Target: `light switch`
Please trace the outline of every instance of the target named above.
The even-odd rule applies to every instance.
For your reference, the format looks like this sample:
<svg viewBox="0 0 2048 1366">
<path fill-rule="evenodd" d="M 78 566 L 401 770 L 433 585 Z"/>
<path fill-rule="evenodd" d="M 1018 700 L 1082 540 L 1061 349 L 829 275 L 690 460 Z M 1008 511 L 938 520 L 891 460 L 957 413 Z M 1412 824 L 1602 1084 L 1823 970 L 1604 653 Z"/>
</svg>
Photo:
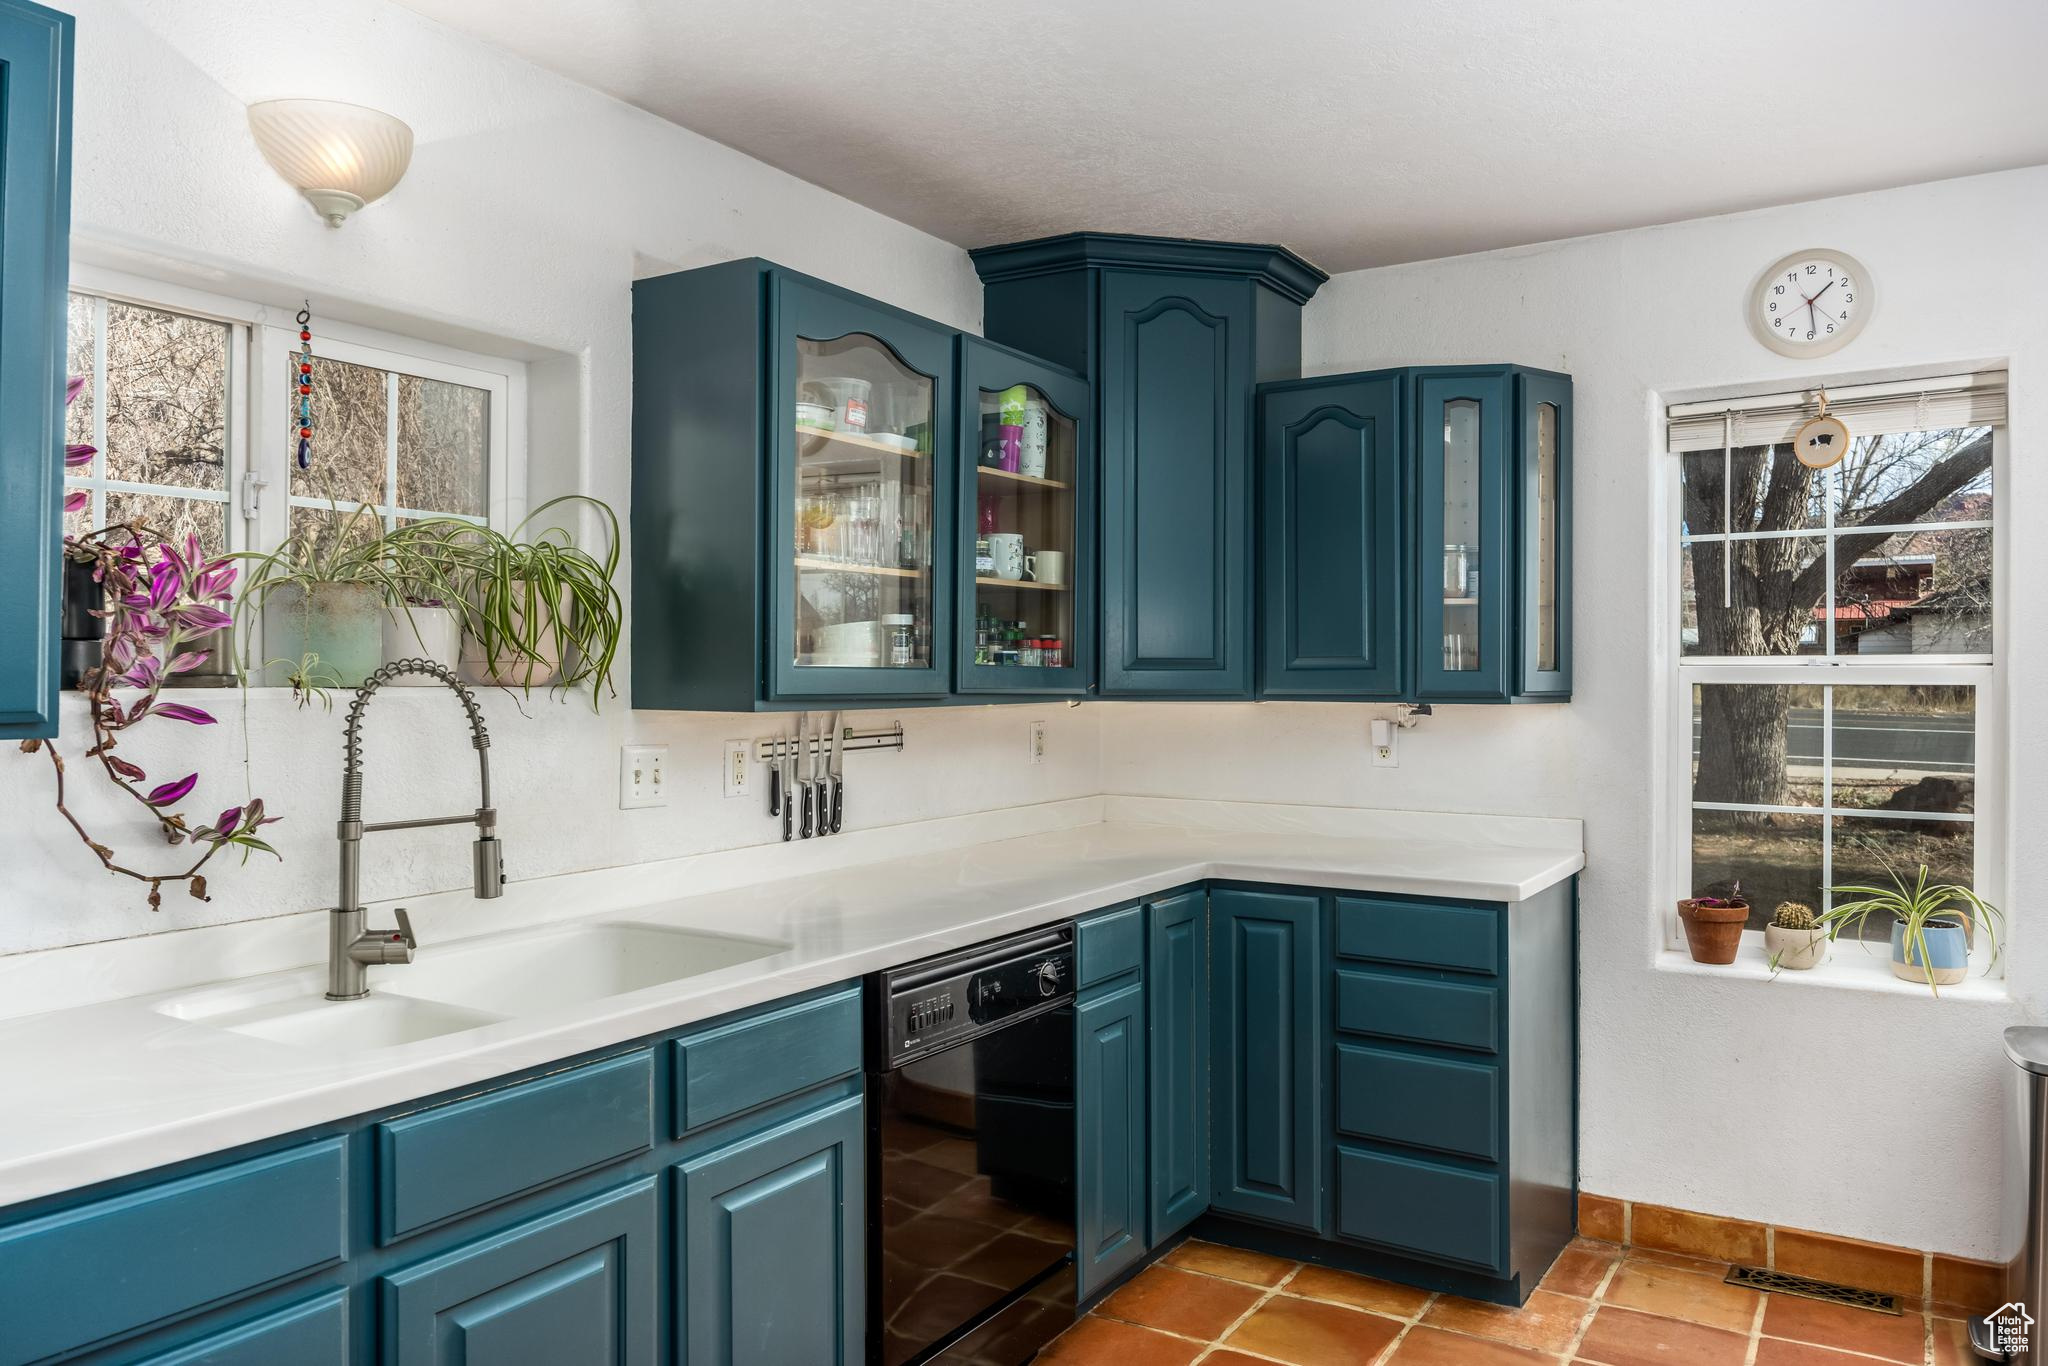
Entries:
<svg viewBox="0 0 2048 1366">
<path fill-rule="evenodd" d="M 665 773 L 668 760 L 668 747 L 664 745 L 629 745 L 622 748 L 619 806 L 623 809 L 663 806 L 667 804 Z"/>
</svg>

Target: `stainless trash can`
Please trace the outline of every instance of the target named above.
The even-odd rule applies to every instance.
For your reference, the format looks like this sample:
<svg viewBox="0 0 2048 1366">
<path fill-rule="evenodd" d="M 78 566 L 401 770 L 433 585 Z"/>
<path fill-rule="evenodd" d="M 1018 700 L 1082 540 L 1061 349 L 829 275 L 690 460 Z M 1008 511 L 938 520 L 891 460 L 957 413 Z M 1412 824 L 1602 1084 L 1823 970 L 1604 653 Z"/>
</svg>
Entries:
<svg viewBox="0 0 2048 1366">
<path fill-rule="evenodd" d="M 1997 1306 L 1985 1306 L 1969 1323 L 1970 1339 L 1978 1355 L 1989 1361 L 2032 1363 L 2040 1359 L 2036 1344 L 2048 1339 L 2048 1326 L 2037 1330 L 2034 1317 L 2048 1311 L 2048 1027 L 2016 1026 L 2004 1031 L 2004 1048 L 2015 1069 L 2010 1078 L 2011 1099 L 2007 1107 L 2006 1168 L 2001 1246 L 2017 1249 L 2008 1265 L 2004 1302 Z"/>
</svg>

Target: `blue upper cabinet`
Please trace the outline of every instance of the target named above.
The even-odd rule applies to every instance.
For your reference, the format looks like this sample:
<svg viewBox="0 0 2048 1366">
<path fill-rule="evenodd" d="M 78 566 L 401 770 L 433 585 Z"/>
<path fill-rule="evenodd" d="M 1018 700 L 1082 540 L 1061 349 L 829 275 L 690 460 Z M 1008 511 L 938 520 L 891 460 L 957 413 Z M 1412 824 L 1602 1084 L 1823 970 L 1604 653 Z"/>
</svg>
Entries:
<svg viewBox="0 0 2048 1366">
<path fill-rule="evenodd" d="M 1257 382 L 1299 374 L 1299 309 L 1326 277 L 1283 248 L 1096 234 L 1076 235 L 981 249 L 972 255 L 985 283 L 985 327 L 991 337 L 1080 369 L 1093 384 L 1099 413 L 1101 692 L 1104 696 L 1240 698 L 1253 695 L 1252 393 Z"/>
<path fill-rule="evenodd" d="M 754 259 L 639 281 L 634 293 L 633 699 L 639 707 L 734 711 L 872 700 L 942 699 L 952 691 L 956 441 L 955 333 L 932 322 Z"/>
<path fill-rule="evenodd" d="M 1525 370 L 1517 374 L 1517 513 L 1518 563 L 1522 577 L 1519 609 L 1519 668 L 1516 692 L 1523 697 L 1568 699 L 1572 689 L 1571 549 L 1572 545 L 1571 382 L 1566 376 Z"/>
<path fill-rule="evenodd" d="M 1093 399 L 1085 377 L 973 336 L 961 338 L 958 452 L 955 645 L 957 689 L 964 694 L 1084 695 L 1094 689 L 1096 476 Z"/>
<path fill-rule="evenodd" d="M 0 738 L 50 737 L 56 735 L 65 326 L 70 206 L 70 119 L 73 18 L 22 0 L 0 0 Z"/>
<path fill-rule="evenodd" d="M 1403 494 L 1402 385 L 1399 373 L 1264 386 L 1260 393 L 1261 585 L 1261 696 L 1280 698 L 1398 698 L 1406 685 L 1402 649 L 1408 570 Z"/>
<path fill-rule="evenodd" d="M 1415 383 L 1418 548 L 1423 572 L 1417 583 L 1416 693 L 1420 698 L 1442 700 L 1504 700 L 1513 674 L 1509 561 L 1513 488 L 1510 482 L 1511 377 L 1501 369 L 1431 371 L 1418 374 Z"/>
</svg>

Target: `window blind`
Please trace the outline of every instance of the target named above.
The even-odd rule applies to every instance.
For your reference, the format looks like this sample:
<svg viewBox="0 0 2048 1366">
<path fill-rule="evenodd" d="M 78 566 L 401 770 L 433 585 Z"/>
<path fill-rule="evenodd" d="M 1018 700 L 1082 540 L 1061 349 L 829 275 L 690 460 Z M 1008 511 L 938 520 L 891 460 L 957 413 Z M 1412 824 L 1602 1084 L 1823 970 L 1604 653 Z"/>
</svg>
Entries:
<svg viewBox="0 0 2048 1366">
<path fill-rule="evenodd" d="M 2003 425 L 2007 419 L 2007 372 L 2000 370 L 1827 389 L 1828 413 L 1842 420 L 1856 437 L 1916 430 Z M 1790 442 L 1798 427 L 1818 413 L 1818 389 L 1671 405 L 1667 410 L 1668 452 L 1721 450 L 1729 440 L 1737 448 Z"/>
</svg>

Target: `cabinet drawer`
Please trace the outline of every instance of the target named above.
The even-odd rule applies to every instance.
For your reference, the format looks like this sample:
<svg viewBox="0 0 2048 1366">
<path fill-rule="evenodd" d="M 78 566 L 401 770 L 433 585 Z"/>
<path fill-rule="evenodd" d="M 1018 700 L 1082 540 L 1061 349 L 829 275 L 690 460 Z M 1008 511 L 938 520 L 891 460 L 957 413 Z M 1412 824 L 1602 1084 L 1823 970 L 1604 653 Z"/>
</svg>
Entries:
<svg viewBox="0 0 2048 1366">
<path fill-rule="evenodd" d="M 1498 1069 L 1489 1065 L 1415 1056 L 1362 1047 L 1340 1046 L 1337 1051 L 1337 1129 L 1343 1134 L 1447 1151 L 1488 1161 L 1500 1160 Z"/>
<path fill-rule="evenodd" d="M 1339 1235 L 1423 1256 L 1499 1272 L 1505 1270 L 1501 1237 L 1501 1181 L 1497 1174 L 1463 1170 L 1433 1163 L 1339 1148 L 1336 1226 Z"/>
<path fill-rule="evenodd" d="M 346 1252 L 345 1214 L 346 1168 L 343 1140 L 331 1138 L 70 1209 L 0 1232 L 0 1362 L 19 1363 L 70 1350 L 341 1261 Z"/>
<path fill-rule="evenodd" d="M 1492 987 L 1342 969 L 1337 972 L 1336 1022 L 1338 1030 L 1457 1047 L 1490 1053 L 1498 1051 L 1498 991 Z"/>
<path fill-rule="evenodd" d="M 672 1124 L 676 1136 L 858 1070 L 861 1066 L 860 987 L 855 985 L 829 995 L 805 1000 L 723 1024 L 672 1042 L 675 1076 Z"/>
<path fill-rule="evenodd" d="M 1085 989 L 1138 969 L 1142 960 L 1144 935 L 1141 907 L 1134 906 L 1124 910 L 1080 920 L 1076 926 L 1078 970 L 1077 988 Z"/>
<path fill-rule="evenodd" d="M 488 1207 L 586 1170 L 648 1150 L 654 1139 L 652 1107 L 653 1055 L 644 1049 L 375 1125 L 378 1239 L 382 1245 L 468 1212 Z"/>
<path fill-rule="evenodd" d="M 1497 936 L 1499 912 L 1489 908 L 1424 904 L 1347 897 L 1336 900 L 1336 951 L 1339 956 L 1491 974 L 1499 971 Z"/>
<path fill-rule="evenodd" d="M 135 1366 L 275 1366 L 289 1361 L 294 1366 L 348 1366 L 350 1357 L 346 1290 L 336 1290 L 141 1360 Z"/>
</svg>

